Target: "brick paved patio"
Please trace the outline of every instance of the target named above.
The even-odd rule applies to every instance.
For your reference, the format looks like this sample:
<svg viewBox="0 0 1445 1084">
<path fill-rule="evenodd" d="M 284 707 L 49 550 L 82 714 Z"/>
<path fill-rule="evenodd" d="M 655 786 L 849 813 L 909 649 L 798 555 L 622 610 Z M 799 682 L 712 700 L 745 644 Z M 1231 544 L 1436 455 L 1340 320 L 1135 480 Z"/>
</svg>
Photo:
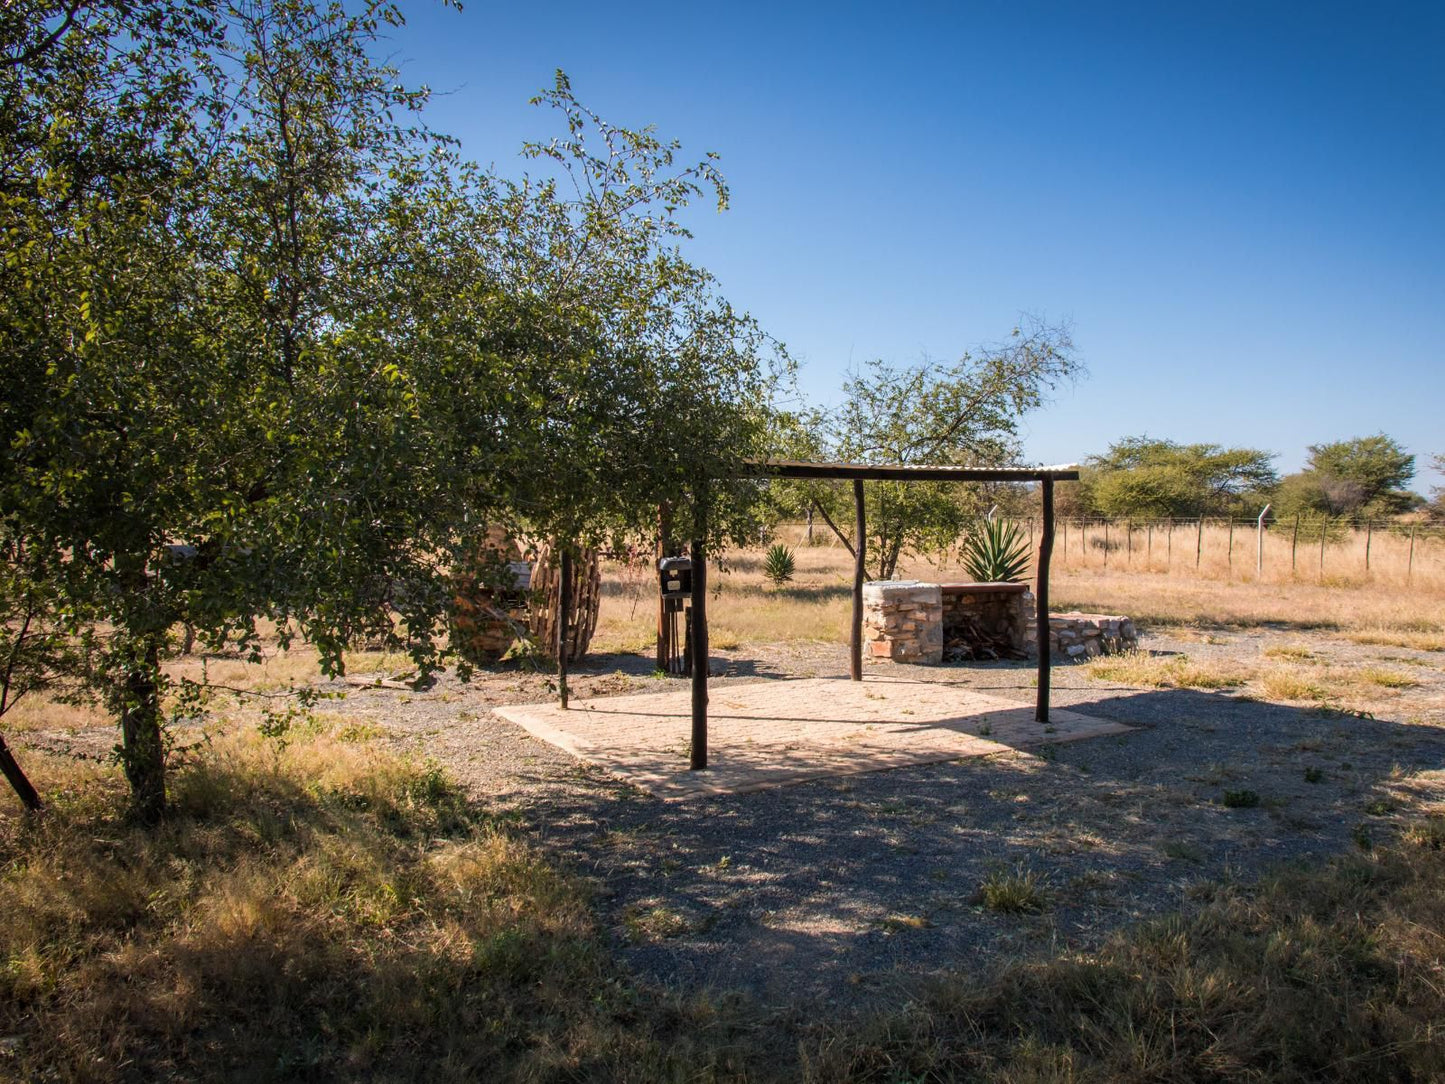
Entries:
<svg viewBox="0 0 1445 1084">
<path fill-rule="evenodd" d="M 709 711 L 709 769 L 698 772 L 687 771 L 691 719 L 689 690 L 575 701 L 565 713 L 554 704 L 498 707 L 493 711 L 531 733 L 664 799 L 679 799 L 708 794 L 735 793 L 826 777 L 924 764 L 1126 732 L 1129 726 L 1054 708 L 1048 725 L 1034 723 L 1032 706 L 987 696 L 962 687 L 889 676 L 871 676 L 861 683 L 838 679 L 777 680 L 716 688 L 711 692 Z"/>
</svg>

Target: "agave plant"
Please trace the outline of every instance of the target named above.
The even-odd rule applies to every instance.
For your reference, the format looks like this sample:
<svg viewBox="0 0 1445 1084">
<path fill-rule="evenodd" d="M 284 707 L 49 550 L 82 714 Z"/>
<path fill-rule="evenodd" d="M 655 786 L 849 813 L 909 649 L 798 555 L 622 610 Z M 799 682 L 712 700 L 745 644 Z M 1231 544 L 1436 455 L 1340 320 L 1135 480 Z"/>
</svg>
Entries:
<svg viewBox="0 0 1445 1084">
<path fill-rule="evenodd" d="M 979 522 L 964 538 L 961 549 L 962 563 L 969 574 L 976 582 L 1019 582 L 1027 576 L 1030 565 L 1030 556 L 1028 543 L 1018 522 L 986 519 Z"/>
<path fill-rule="evenodd" d="M 773 585 L 780 587 L 794 578 L 795 570 L 795 560 L 792 550 L 782 543 L 775 543 L 766 552 L 763 569 L 764 575 Z"/>
</svg>

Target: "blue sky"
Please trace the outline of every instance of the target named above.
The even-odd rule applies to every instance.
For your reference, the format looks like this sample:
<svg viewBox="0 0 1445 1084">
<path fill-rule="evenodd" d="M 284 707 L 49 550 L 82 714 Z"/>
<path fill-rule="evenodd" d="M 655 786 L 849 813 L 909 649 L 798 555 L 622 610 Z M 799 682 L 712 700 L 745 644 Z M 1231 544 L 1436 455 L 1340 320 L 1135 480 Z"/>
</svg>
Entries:
<svg viewBox="0 0 1445 1084">
<path fill-rule="evenodd" d="M 581 98 L 614 124 L 652 124 L 696 155 L 715 150 L 734 193 L 731 211 L 693 213 L 691 256 L 717 274 L 729 299 L 754 313 L 802 362 L 800 385 L 813 400 L 834 401 L 849 362 L 946 358 L 1005 336 L 1022 311 L 1070 321 L 1090 374 L 1027 421 L 1026 458 L 1040 462 L 1076 461 L 1127 434 L 1246 445 L 1277 451 L 1282 472 L 1300 468 L 1308 444 L 1386 431 L 1417 455 L 1422 468 L 1445 443 L 1445 62 L 1445 4 L 1078 3 L 842 4 L 467 4 L 463 12 L 416 3 L 392 43 L 409 79 L 437 90 L 431 121 L 461 139 L 466 155 L 514 175 L 520 141 L 555 134 L 553 119 L 526 102 L 563 67 Z M 1423 468 L 1415 488 L 1445 483 Z"/>
</svg>

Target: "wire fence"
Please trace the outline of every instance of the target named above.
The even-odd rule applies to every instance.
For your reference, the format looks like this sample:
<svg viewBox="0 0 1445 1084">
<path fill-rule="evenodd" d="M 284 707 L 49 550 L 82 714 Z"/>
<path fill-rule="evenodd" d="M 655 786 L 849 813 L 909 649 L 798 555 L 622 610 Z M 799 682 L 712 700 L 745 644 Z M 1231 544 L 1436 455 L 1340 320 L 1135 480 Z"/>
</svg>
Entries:
<svg viewBox="0 0 1445 1084">
<path fill-rule="evenodd" d="M 1292 516 L 1264 521 L 1208 517 L 1200 519 L 1143 519 L 1057 516 L 1052 565 L 1057 572 L 1081 570 L 1147 573 L 1216 580 L 1269 583 L 1313 582 L 1328 585 L 1349 585 L 1368 582 L 1445 589 L 1445 523 Z M 1037 553 L 1042 527 L 1037 516 L 1021 520 L 1032 552 Z M 813 544 L 837 544 L 827 527 L 814 526 Z M 807 524 L 792 524 L 797 542 L 807 544 Z"/>
</svg>

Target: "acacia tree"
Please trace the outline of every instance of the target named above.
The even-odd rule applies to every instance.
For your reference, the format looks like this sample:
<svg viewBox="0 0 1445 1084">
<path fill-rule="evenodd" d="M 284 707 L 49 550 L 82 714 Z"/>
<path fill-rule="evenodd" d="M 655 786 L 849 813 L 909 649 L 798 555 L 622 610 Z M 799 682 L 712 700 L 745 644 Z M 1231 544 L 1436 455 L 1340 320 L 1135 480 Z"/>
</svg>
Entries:
<svg viewBox="0 0 1445 1084">
<path fill-rule="evenodd" d="M 1273 454 L 1255 449 L 1203 443 L 1184 445 L 1171 441 L 1142 436 L 1124 438 L 1112 444 L 1105 453 L 1088 458 L 1084 486 L 1091 496 L 1091 511 L 1110 516 L 1169 517 L 1227 514 L 1262 505 L 1279 479 L 1272 466 Z"/>
<path fill-rule="evenodd" d="M 1022 415 L 1042 405 L 1050 391 L 1083 371 L 1068 328 L 1030 318 L 1014 329 L 1006 343 L 966 353 L 953 364 L 930 362 L 906 368 L 876 360 L 844 382 L 844 403 L 831 413 L 812 416 L 811 445 L 827 459 L 869 463 L 999 466 L 1016 459 L 1019 450 L 1018 429 Z M 871 482 L 865 490 L 870 576 L 891 579 L 903 554 L 938 550 L 955 542 L 969 521 L 982 510 L 978 492 L 965 486 L 922 482 Z M 851 554 L 853 543 L 838 523 L 847 523 L 846 496 L 839 486 L 811 485 L 804 491 Z"/>
<path fill-rule="evenodd" d="M 1422 499 L 1404 489 L 1415 474 L 1415 457 L 1385 434 L 1311 445 L 1304 470 L 1283 479 L 1279 496 L 1280 510 L 1333 515 L 1391 515 L 1404 511 Z"/>
<path fill-rule="evenodd" d="M 594 119 L 557 85 L 571 136 L 545 152 L 582 182 L 574 200 L 560 199 L 553 183 L 509 185 L 465 165 L 415 117 L 425 99 L 370 56 L 379 27 L 401 17 L 391 4 L 374 2 L 354 14 L 309 0 L 201 5 L 127 4 L 116 9 L 48 9 L 47 36 L 0 21 L 13 77 L 5 92 L 34 116 L 3 131 L 10 251 L 0 321 L 5 459 L 0 469 L 0 515 L 32 555 L 25 574 L 50 584 L 68 635 L 95 648 L 88 676 L 122 723 L 121 759 L 143 818 L 164 812 L 166 657 L 177 622 L 259 652 L 258 617 L 317 645 L 325 671 L 340 671 L 345 648 L 362 634 L 409 650 L 422 671 L 439 665 L 448 567 L 487 519 L 507 517 L 571 539 L 620 522 L 684 484 L 715 505 L 729 461 L 750 452 L 764 428 L 767 338 L 716 295 L 710 278 L 669 249 L 671 208 L 713 173 L 669 173 L 673 149 L 649 134 L 606 128 L 607 156 L 589 156 L 579 135 Z M 83 136 L 67 137 L 68 116 L 95 119 Z"/>
</svg>

